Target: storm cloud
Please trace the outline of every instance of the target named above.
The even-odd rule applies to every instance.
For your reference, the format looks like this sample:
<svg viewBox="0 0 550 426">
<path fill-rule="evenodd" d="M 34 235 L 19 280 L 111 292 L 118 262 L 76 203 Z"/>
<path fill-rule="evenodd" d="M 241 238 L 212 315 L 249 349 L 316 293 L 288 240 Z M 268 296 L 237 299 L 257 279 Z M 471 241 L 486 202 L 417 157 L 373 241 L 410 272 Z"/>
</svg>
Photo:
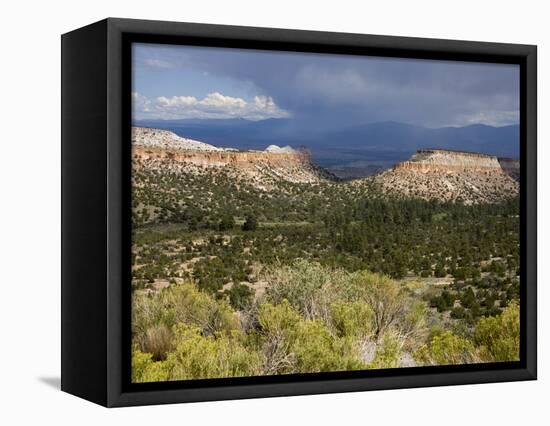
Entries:
<svg viewBox="0 0 550 426">
<path fill-rule="evenodd" d="M 386 121 L 395 121 L 430 127 L 459 126 L 474 124 L 500 126 L 519 123 L 519 67 L 514 65 L 422 60 L 250 50 L 140 44 L 134 47 L 134 111 L 138 117 L 163 118 L 220 118 L 239 117 L 253 119 L 291 117 L 297 121 L 322 128 L 334 128 Z M 164 84 L 153 93 L 142 94 L 154 78 L 165 79 Z M 218 105 L 208 101 L 212 96 L 217 97 Z M 193 77 L 193 82 L 185 83 L 189 76 Z M 204 92 L 199 95 L 190 92 L 199 92 L 198 86 Z M 232 90 L 240 96 L 225 93 Z"/>
</svg>

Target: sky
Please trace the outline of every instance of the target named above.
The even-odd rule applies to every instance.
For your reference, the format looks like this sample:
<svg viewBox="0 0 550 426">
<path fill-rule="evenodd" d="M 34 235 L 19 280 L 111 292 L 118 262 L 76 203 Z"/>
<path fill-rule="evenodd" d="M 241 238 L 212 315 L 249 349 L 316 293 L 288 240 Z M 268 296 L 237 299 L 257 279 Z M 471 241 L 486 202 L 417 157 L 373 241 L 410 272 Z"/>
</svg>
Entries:
<svg viewBox="0 0 550 426">
<path fill-rule="evenodd" d="M 321 128 L 339 128 L 385 121 L 395 121 L 433 128 L 477 124 L 501 126 L 519 123 L 519 66 L 514 65 L 321 54 L 149 44 L 133 44 L 133 119 L 207 119 L 242 118 L 250 120 L 261 120 L 273 118 L 288 118 L 305 125 Z"/>
</svg>

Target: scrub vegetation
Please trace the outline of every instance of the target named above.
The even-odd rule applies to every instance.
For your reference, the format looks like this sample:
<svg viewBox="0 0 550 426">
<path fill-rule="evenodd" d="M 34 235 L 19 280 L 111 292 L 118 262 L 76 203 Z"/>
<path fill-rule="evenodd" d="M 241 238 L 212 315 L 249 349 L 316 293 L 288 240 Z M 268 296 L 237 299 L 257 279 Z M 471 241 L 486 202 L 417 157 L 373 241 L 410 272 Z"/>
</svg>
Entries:
<svg viewBox="0 0 550 426">
<path fill-rule="evenodd" d="M 132 332 L 133 336 L 132 379 L 139 382 L 322 372 L 507 361 L 519 360 L 519 202 L 516 198 L 496 204 L 473 205 L 384 196 L 376 186 L 347 182 L 308 184 L 281 182 L 275 188 L 265 192 L 225 173 L 178 173 L 142 167 L 134 173 L 133 209 L 134 215 L 132 264 Z"/>
</svg>

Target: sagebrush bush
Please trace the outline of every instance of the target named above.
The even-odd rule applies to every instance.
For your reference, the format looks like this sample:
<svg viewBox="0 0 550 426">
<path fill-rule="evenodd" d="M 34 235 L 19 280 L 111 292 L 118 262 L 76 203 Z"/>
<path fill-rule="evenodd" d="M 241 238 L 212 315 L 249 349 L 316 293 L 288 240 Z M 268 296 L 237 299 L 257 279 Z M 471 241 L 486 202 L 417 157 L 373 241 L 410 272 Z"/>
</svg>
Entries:
<svg viewBox="0 0 550 426">
<path fill-rule="evenodd" d="M 337 301 L 330 306 L 330 310 L 332 325 L 336 333 L 340 337 L 352 337 L 361 338 L 369 336 L 372 332 L 373 328 L 373 313 L 370 307 L 361 301 L 351 302 Z"/>
<path fill-rule="evenodd" d="M 205 292 L 200 292 L 192 282 L 181 284 L 176 284 L 151 295 L 138 292 L 134 292 L 132 310 L 132 326 L 134 335 L 138 340 L 143 338 L 148 329 L 161 323 L 170 329 L 176 324 L 182 323 L 197 326 L 206 334 L 213 334 L 219 332 L 230 332 L 238 327 L 238 322 L 235 313 L 225 301 L 216 299 Z"/>
<path fill-rule="evenodd" d="M 160 324 L 151 327 L 147 330 L 142 340 L 140 350 L 144 352 L 152 354 L 152 359 L 155 361 L 163 360 L 166 358 L 166 354 L 172 349 L 173 343 L 173 335 L 170 329 L 165 324 Z"/>
<path fill-rule="evenodd" d="M 260 357 L 258 353 L 245 347 L 236 332 L 228 335 L 224 334 L 204 336 L 199 328 L 183 324 L 180 324 L 174 327 L 175 337 L 175 349 L 169 353 L 165 362 L 171 379 L 178 380 L 249 376 L 260 374 Z"/>
<path fill-rule="evenodd" d="M 266 297 L 269 302 L 276 304 L 286 300 L 307 319 L 327 319 L 330 303 L 339 297 L 336 288 L 340 282 L 348 277 L 346 272 L 339 270 L 332 270 L 317 263 L 309 262 L 305 260 L 298 260 L 291 266 L 272 267 L 265 272 L 263 279 L 270 284 L 266 292 Z"/>
<path fill-rule="evenodd" d="M 136 349 L 132 353 L 132 358 L 131 362 L 132 368 L 132 382 L 146 382 L 167 381 L 171 377 L 165 361 L 154 362 L 152 359 L 152 354 L 142 352 Z"/>
<path fill-rule="evenodd" d="M 473 343 L 469 339 L 456 335 L 449 331 L 446 331 L 438 335 L 434 336 L 428 344 L 423 346 L 414 353 L 414 358 L 419 364 L 430 365 L 453 365 L 471 363 L 480 361 Z"/>
<path fill-rule="evenodd" d="M 513 301 L 501 314 L 493 317 L 481 318 L 476 325 L 471 338 L 464 337 L 454 334 L 450 331 L 441 331 L 433 332 L 430 341 L 413 354 L 416 361 L 422 364 L 433 365 L 461 364 L 479 362 L 492 362 L 515 361 L 519 360 L 520 328 L 519 305 Z"/>
<path fill-rule="evenodd" d="M 403 342 L 396 333 L 390 332 L 386 332 L 379 341 L 377 345 L 375 355 L 373 361 L 369 364 L 369 368 L 373 369 L 394 368 L 399 367 L 400 358 L 402 351 Z"/>
<path fill-rule="evenodd" d="M 196 286 L 191 283 L 176 285 L 162 290 L 159 295 L 160 300 L 158 301 L 164 308 L 168 325 L 185 324 L 196 326 L 206 335 L 213 335 L 217 333 L 228 333 L 234 330 L 238 327 L 238 322 L 235 314 L 226 301 L 216 299 L 207 293 L 198 290 Z"/>
<path fill-rule="evenodd" d="M 388 329 L 402 319 L 406 317 L 409 301 L 405 294 L 406 288 L 395 281 L 383 275 L 369 272 L 370 271 L 362 271 L 354 275 L 354 283 L 357 288 L 361 289 L 361 296 L 365 303 L 369 306 L 373 313 L 374 331 L 374 335 L 376 339 L 381 338 Z"/>
<path fill-rule="evenodd" d="M 259 328 L 256 336 L 257 340 L 257 348 L 261 352 L 263 361 L 262 373 L 267 375 L 272 374 L 279 374 L 290 373 L 295 370 L 296 362 L 296 357 L 292 347 L 295 341 L 298 327 L 301 320 L 300 314 L 293 308 L 287 300 L 283 300 L 279 305 L 266 304 L 262 304 L 258 307 L 257 316 L 257 320 Z"/>
<path fill-rule="evenodd" d="M 298 311 L 293 308 L 288 301 L 284 300 L 278 305 L 264 304 L 259 307 L 258 319 L 260 326 L 260 346 L 264 359 L 264 374 L 301 373 L 360 369 L 366 367 L 361 361 L 358 346 L 358 341 L 349 337 L 339 337 L 332 333 L 321 320 L 308 320 L 301 317 Z"/>
<path fill-rule="evenodd" d="M 480 354 L 484 361 L 492 362 L 513 361 L 519 360 L 520 336 L 520 312 L 519 305 L 513 301 L 500 315 L 493 317 L 489 317 L 480 319 L 475 329 L 474 336 L 474 341 L 480 348 Z"/>
<path fill-rule="evenodd" d="M 346 371 L 362 369 L 366 369 L 366 364 L 362 362 L 359 351 L 358 342 L 354 339 L 347 337 L 340 338 L 333 335 L 322 322 L 314 320 L 305 320 L 300 323 L 292 349 L 296 355 L 296 361 L 295 372 L 305 372 L 303 373 L 338 371 Z"/>
</svg>

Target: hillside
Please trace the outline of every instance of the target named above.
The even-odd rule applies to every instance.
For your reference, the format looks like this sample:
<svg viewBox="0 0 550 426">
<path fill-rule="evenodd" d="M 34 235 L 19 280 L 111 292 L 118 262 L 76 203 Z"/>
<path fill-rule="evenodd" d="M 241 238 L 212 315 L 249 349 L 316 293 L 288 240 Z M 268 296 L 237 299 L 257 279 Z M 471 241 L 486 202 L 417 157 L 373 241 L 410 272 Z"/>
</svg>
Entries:
<svg viewBox="0 0 550 426">
<path fill-rule="evenodd" d="M 134 222 L 138 224 L 192 221 L 218 221 L 221 216 L 231 214 L 242 217 L 252 208 L 266 219 L 284 217 L 306 218 L 305 204 L 315 197 L 314 204 L 321 204 L 326 197 L 325 190 L 338 180 L 333 175 L 313 163 L 308 152 L 294 150 L 288 147 L 280 148 L 271 144 L 265 151 L 254 150 L 240 151 L 233 149 L 221 148 L 179 137 L 173 133 L 156 129 L 133 128 L 133 163 L 133 210 Z M 336 203 L 345 193 L 330 196 Z"/>
<path fill-rule="evenodd" d="M 466 152 L 434 149 L 418 150 L 408 161 L 398 163 L 391 169 L 374 176 L 372 180 L 380 186 L 384 194 L 425 199 L 435 199 L 439 201 L 461 201 L 465 204 L 492 203 L 500 202 L 518 195 L 519 191 L 519 162 L 509 159 L 500 159 L 494 156 Z"/>
</svg>

